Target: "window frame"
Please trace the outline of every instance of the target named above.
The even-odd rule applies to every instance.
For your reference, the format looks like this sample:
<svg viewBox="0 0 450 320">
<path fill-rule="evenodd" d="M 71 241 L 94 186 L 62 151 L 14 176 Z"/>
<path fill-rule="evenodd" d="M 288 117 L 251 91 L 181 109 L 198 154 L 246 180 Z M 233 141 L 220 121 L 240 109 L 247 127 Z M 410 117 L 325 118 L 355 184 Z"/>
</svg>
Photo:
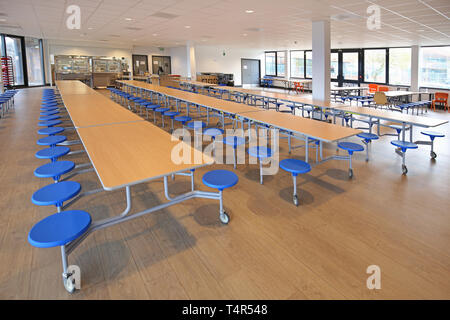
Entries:
<svg viewBox="0 0 450 320">
<path fill-rule="evenodd" d="M 305 50 L 289 50 L 289 54 L 290 74 L 290 78 L 295 79 L 305 79 Z M 303 52 L 303 77 L 296 77 L 292 76 L 293 72 L 292 74 L 292 52 Z"/>
<path fill-rule="evenodd" d="M 264 63 L 265 69 L 265 76 L 276 77 L 277 77 L 277 51 L 266 51 L 264 52 L 265 58 L 265 65 Z M 274 58 L 275 64 L 275 69 L 274 67 L 275 73 L 276 74 L 268 74 L 267 71 L 267 54 L 271 54 L 274 53 L 275 55 L 275 60 Z"/>
<path fill-rule="evenodd" d="M 361 74 L 362 78 L 361 79 L 361 83 L 371 83 L 385 85 L 389 85 L 389 48 L 385 47 L 380 47 L 382 48 L 363 48 L 362 51 L 361 61 L 362 69 Z M 366 51 L 370 51 L 371 50 L 385 50 L 385 82 L 366 81 L 365 76 L 365 71 L 366 73 L 365 66 L 365 55 Z"/>
<path fill-rule="evenodd" d="M 433 86 L 435 87 L 426 86 L 422 86 L 421 83 L 421 65 L 420 67 L 421 59 L 421 52 L 420 52 L 422 48 L 432 48 L 449 47 L 450 49 L 450 45 L 429 45 L 425 46 L 420 46 L 419 49 L 419 70 L 418 75 L 419 89 L 422 88 L 426 89 L 439 90 L 445 90 L 450 91 L 450 89 L 448 89 L 443 87 L 439 87 Z"/>
</svg>

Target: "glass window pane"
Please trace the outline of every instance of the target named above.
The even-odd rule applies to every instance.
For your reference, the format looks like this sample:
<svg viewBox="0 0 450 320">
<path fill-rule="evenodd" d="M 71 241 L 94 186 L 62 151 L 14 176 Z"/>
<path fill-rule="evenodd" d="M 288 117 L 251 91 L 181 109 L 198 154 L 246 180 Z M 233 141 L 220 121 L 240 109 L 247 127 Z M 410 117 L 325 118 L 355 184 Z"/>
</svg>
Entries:
<svg viewBox="0 0 450 320">
<path fill-rule="evenodd" d="M 389 83 L 399 85 L 410 85 L 411 73 L 411 48 L 390 48 L 389 51 Z"/>
<path fill-rule="evenodd" d="M 306 77 L 308 78 L 312 78 L 312 51 L 306 51 Z"/>
<path fill-rule="evenodd" d="M 275 52 L 267 52 L 269 53 L 265 53 L 265 71 L 266 75 L 270 75 L 274 76 L 276 75 L 275 64 L 275 56 L 276 56 Z"/>
<path fill-rule="evenodd" d="M 450 45 L 445 47 L 425 47 L 421 48 L 420 53 L 420 86 L 450 89 Z"/>
<path fill-rule="evenodd" d="M 371 82 L 386 83 L 386 49 L 377 49 L 375 50 L 364 50 L 364 82 Z"/>
<path fill-rule="evenodd" d="M 291 77 L 305 78 L 304 77 L 304 51 L 291 51 Z"/>
<path fill-rule="evenodd" d="M 330 58 L 331 64 L 330 68 L 331 72 L 331 78 L 333 79 L 337 79 L 338 75 L 338 53 L 331 53 L 331 57 Z"/>
<path fill-rule="evenodd" d="M 9 37 L 7 35 L 5 38 L 7 55 L 12 57 L 14 72 L 14 85 L 24 85 L 24 74 L 22 56 L 22 51 L 21 42 L 20 38 Z"/>
<path fill-rule="evenodd" d="M 358 66 L 359 66 L 358 62 L 359 56 L 358 52 L 343 52 L 342 58 L 343 60 L 343 76 L 344 80 L 358 80 Z"/>
<path fill-rule="evenodd" d="M 44 84 L 43 75 L 42 65 L 41 48 L 39 39 L 33 38 L 25 38 L 26 56 L 27 61 L 28 83 L 29 86 L 42 85 Z"/>
<path fill-rule="evenodd" d="M 284 77 L 286 74 L 286 52 L 284 51 L 280 51 L 278 52 L 277 53 L 277 76 Z"/>
</svg>

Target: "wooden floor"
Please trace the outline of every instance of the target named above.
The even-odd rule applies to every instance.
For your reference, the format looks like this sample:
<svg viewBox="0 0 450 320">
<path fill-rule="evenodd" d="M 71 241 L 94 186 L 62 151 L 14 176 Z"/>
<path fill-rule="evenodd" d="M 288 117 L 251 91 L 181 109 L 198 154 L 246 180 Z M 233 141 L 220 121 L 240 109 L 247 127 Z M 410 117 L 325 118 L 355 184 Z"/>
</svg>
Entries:
<svg viewBox="0 0 450 320">
<path fill-rule="evenodd" d="M 224 226 L 218 220 L 218 202 L 213 200 L 195 199 L 108 229 L 95 232 L 69 257 L 69 264 L 80 265 L 82 274 L 82 290 L 71 295 L 66 292 L 61 281 L 61 262 L 59 248 L 41 249 L 31 247 L 26 237 L 33 224 L 56 211 L 53 207 L 39 207 L 31 203 L 30 198 L 34 191 L 52 182 L 34 177 L 33 170 L 46 162 L 33 156 L 42 147 L 36 146 L 41 89 L 24 89 L 16 97 L 16 109 L 0 122 L 0 298 L 5 299 L 450 299 L 450 171 L 449 124 L 437 129 L 448 136 L 436 141 L 437 161 L 430 161 L 428 145 L 407 152 L 408 176 L 401 176 L 401 160 L 389 142 L 393 137 L 385 136 L 371 145 L 371 161 L 366 164 L 363 152 L 354 156 L 354 179 L 347 179 L 347 162 L 337 161 L 328 162 L 299 177 L 300 206 L 296 207 L 291 203 L 292 181 L 290 175 L 282 170 L 275 176 L 265 176 L 264 185 L 260 185 L 258 165 L 240 165 L 236 171 L 240 180 L 238 185 L 224 191 L 224 204 L 231 217 L 230 225 Z M 72 207 L 90 212 L 94 220 L 119 214 L 124 208 L 124 192 L 102 192 L 82 199 Z M 162 179 L 133 187 L 133 210 L 141 210 L 165 201 Z M 381 267 L 381 290 L 368 290 L 366 268 L 374 264 Z M 74 177 L 86 191 L 100 186 L 94 172 Z M 178 177 L 171 185 L 172 194 L 189 190 L 188 178 Z M 204 190 L 209 189 L 201 185 L 201 175 L 212 167 L 196 171 L 196 185 Z M 88 162 L 87 155 L 65 157 L 79 163 Z M 429 113 L 425 116 L 450 119 L 449 113 Z M 287 157 L 287 144 L 282 140 L 281 158 Z M 335 153 L 335 147 L 327 144 L 326 154 Z M 294 155 L 301 158 L 304 151 L 296 148 Z M 421 137 L 417 129 L 414 137 Z"/>
</svg>

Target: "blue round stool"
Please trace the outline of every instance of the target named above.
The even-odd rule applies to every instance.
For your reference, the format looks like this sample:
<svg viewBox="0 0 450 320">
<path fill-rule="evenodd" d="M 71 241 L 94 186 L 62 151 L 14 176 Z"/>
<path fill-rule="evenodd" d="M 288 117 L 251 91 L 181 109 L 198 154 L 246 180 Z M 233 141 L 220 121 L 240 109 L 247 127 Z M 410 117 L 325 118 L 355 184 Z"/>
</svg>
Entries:
<svg viewBox="0 0 450 320">
<path fill-rule="evenodd" d="M 439 132 L 431 131 L 421 131 L 421 134 L 428 136 L 430 136 L 429 137 L 431 141 L 427 142 L 420 141 L 415 143 L 417 143 L 431 145 L 431 150 L 430 155 L 432 159 L 434 159 L 438 156 L 437 155 L 434 151 L 434 139 L 437 137 L 445 137 L 445 135 Z"/>
<path fill-rule="evenodd" d="M 71 171 L 75 168 L 75 163 L 71 161 L 56 161 L 44 165 L 37 168 L 34 172 L 35 176 L 41 178 L 53 178 L 55 182 L 59 181 L 61 175 L 65 174 Z"/>
<path fill-rule="evenodd" d="M 296 179 L 298 174 L 302 174 L 307 173 L 311 171 L 311 166 L 307 162 L 295 159 L 285 159 L 279 162 L 279 164 L 280 168 L 286 171 L 291 173 L 293 178 L 293 183 L 294 187 L 293 192 L 293 202 L 297 207 L 299 203 L 297 192 L 297 183 Z"/>
<path fill-rule="evenodd" d="M 184 128 L 185 123 L 192 120 L 192 118 L 188 116 L 179 116 L 174 118 L 174 121 L 181 122 L 181 123 Z"/>
<path fill-rule="evenodd" d="M 67 140 L 66 136 L 56 135 L 52 135 L 54 136 L 50 136 L 43 138 L 39 139 L 37 142 L 38 145 L 55 147 L 54 146 Z"/>
<path fill-rule="evenodd" d="M 161 106 L 160 105 L 150 104 L 152 105 L 147 105 L 146 107 L 147 111 L 146 111 L 148 116 L 148 110 L 152 110 L 153 112 L 154 119 L 154 123 L 156 123 L 156 112 L 155 110 L 159 108 L 161 108 Z"/>
<path fill-rule="evenodd" d="M 42 111 L 40 112 L 40 116 L 48 116 L 55 115 L 59 114 L 59 110 L 54 110 L 50 111 Z"/>
<path fill-rule="evenodd" d="M 404 175 L 407 174 L 408 171 L 405 163 L 406 161 L 406 151 L 409 149 L 417 149 L 418 147 L 418 145 L 417 144 L 406 141 L 397 140 L 393 140 L 392 142 L 391 140 L 391 144 L 401 149 L 400 155 L 402 156 L 402 172 Z"/>
<path fill-rule="evenodd" d="M 201 121 L 193 121 L 188 123 L 187 124 L 187 128 L 191 129 L 195 131 L 201 130 L 205 128 L 207 124 Z"/>
<path fill-rule="evenodd" d="M 148 118 L 148 110 L 151 109 L 149 110 L 154 110 L 153 107 L 158 108 L 156 107 L 160 107 L 156 105 L 152 102 L 148 101 L 146 102 L 141 104 L 146 110 L 146 119 L 148 120 L 149 116 Z"/>
<path fill-rule="evenodd" d="M 41 116 L 39 117 L 39 121 L 47 121 L 59 119 L 62 118 L 58 115 L 49 115 L 45 116 Z"/>
<path fill-rule="evenodd" d="M 224 189 L 232 187 L 238 183 L 238 176 L 234 173 L 230 171 L 226 170 L 214 170 L 210 171 L 203 175 L 202 182 L 207 186 L 213 188 L 218 189 L 219 193 L 220 207 L 220 213 L 219 217 L 221 222 L 228 225 L 230 219 L 229 215 L 223 210 L 223 191 Z"/>
<path fill-rule="evenodd" d="M 52 127 L 60 124 L 63 122 L 60 120 L 50 120 L 52 121 L 48 121 L 40 122 L 38 124 L 39 126 Z"/>
<path fill-rule="evenodd" d="M 231 145 L 233 148 L 233 157 L 234 169 L 236 169 L 236 152 L 237 146 L 242 145 L 244 145 L 246 142 L 245 138 L 236 136 L 227 136 L 223 138 L 223 143 L 227 145 Z"/>
<path fill-rule="evenodd" d="M 171 131 L 175 130 L 174 129 L 174 117 L 179 115 L 181 113 L 174 111 L 169 111 L 164 113 L 164 116 L 168 116 L 171 120 Z"/>
<path fill-rule="evenodd" d="M 156 113 L 160 113 L 161 114 L 162 122 L 162 127 L 164 127 L 165 126 L 164 119 L 165 112 L 170 111 L 170 108 L 162 107 L 154 109 L 155 114 Z"/>
<path fill-rule="evenodd" d="M 255 157 L 259 160 L 260 166 L 260 184 L 263 184 L 263 167 L 262 160 L 267 159 L 272 157 L 272 151 L 270 148 L 263 146 L 256 146 L 254 147 L 250 147 L 248 150 L 248 154 L 253 157 Z"/>
<path fill-rule="evenodd" d="M 64 128 L 60 127 L 47 127 L 49 128 L 45 128 L 38 130 L 38 134 L 41 135 L 47 135 L 52 136 L 56 134 L 60 133 L 64 131 Z"/>
<path fill-rule="evenodd" d="M 353 176 L 352 161 L 352 156 L 354 152 L 357 152 L 364 151 L 364 147 L 361 145 L 356 143 L 348 142 L 339 142 L 338 145 L 338 147 L 348 152 L 348 156 L 349 157 L 345 158 L 349 160 L 349 178 L 352 178 Z"/>
<path fill-rule="evenodd" d="M 39 151 L 35 154 L 36 157 L 40 159 L 51 159 L 52 162 L 56 161 L 59 158 L 69 153 L 71 149 L 65 146 L 55 146 L 57 147 L 52 147 L 43 149 Z"/>
<path fill-rule="evenodd" d="M 35 224 L 29 232 L 28 239 L 31 245 L 41 248 L 48 248 L 58 246 L 62 246 L 76 239 L 87 231 L 91 223 L 91 217 L 88 212 L 77 210 L 71 210 L 69 211 L 63 211 L 47 217 Z"/>
<path fill-rule="evenodd" d="M 48 185 L 38 190 L 33 194 L 31 199 L 32 203 L 42 206 L 55 205 L 60 213 L 63 202 L 71 199 L 79 194 L 81 190 L 81 186 L 78 182 L 72 181 L 64 181 Z"/>
<path fill-rule="evenodd" d="M 216 137 L 219 136 L 223 135 L 224 131 L 222 129 L 216 128 L 208 128 L 203 131 L 203 135 L 209 136 L 212 138 L 213 142 L 213 148 L 212 153 L 213 151 L 213 157 L 215 157 L 215 145 Z"/>
<path fill-rule="evenodd" d="M 371 143 L 372 140 L 376 140 L 380 138 L 375 134 L 369 133 L 361 133 L 356 135 L 358 136 L 356 137 L 362 138 L 362 142 L 366 145 L 366 161 L 369 161 L 369 151 L 368 144 Z"/>
</svg>

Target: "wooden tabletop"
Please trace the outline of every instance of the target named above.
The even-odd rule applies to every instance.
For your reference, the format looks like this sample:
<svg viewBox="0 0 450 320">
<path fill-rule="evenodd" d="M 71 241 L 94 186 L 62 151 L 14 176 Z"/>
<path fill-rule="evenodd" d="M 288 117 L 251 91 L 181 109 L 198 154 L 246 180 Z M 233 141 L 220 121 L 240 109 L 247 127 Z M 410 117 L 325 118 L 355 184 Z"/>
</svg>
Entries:
<svg viewBox="0 0 450 320">
<path fill-rule="evenodd" d="M 80 94 L 84 95 L 89 94 L 98 94 L 96 91 L 85 84 L 78 80 L 56 80 L 56 85 L 61 94 Z"/>
<path fill-rule="evenodd" d="M 144 119 L 107 98 L 101 94 L 97 93 L 98 94 L 88 94 L 84 95 L 80 94 L 66 94 L 62 95 L 63 102 L 75 127 L 77 128 L 127 122 L 145 121 Z"/>
<path fill-rule="evenodd" d="M 181 83 L 186 83 L 197 86 L 207 87 L 211 86 L 215 86 L 215 84 L 212 84 L 204 82 L 197 81 L 191 80 L 176 80 L 179 81 Z"/>
<path fill-rule="evenodd" d="M 245 114 L 245 118 L 258 122 L 274 126 L 281 129 L 285 129 L 292 132 L 300 134 L 326 142 L 333 142 L 353 136 L 362 132 L 361 130 L 346 127 L 301 117 L 290 114 L 277 112 L 272 110 L 255 112 Z"/>
<path fill-rule="evenodd" d="M 116 81 L 127 85 L 152 91 L 161 93 L 170 97 L 189 102 L 195 104 L 221 111 L 232 114 L 239 114 L 258 111 L 261 110 L 256 107 L 254 107 L 239 103 L 223 100 L 198 94 L 151 84 L 149 84 L 137 81 L 127 80 Z"/>
<path fill-rule="evenodd" d="M 181 142 L 173 141 L 170 134 L 148 122 L 144 121 L 135 123 L 126 123 L 97 127 L 78 128 L 78 134 L 105 190 L 113 190 L 126 186 L 133 185 L 170 175 L 174 173 L 185 171 L 207 165 L 212 163 L 212 159 L 187 145 L 185 147 L 190 156 L 191 164 L 177 164 L 171 157 L 174 147 Z"/>
<path fill-rule="evenodd" d="M 382 110 L 371 108 L 365 107 L 349 106 L 344 107 L 336 108 L 332 109 L 339 110 L 359 114 L 359 115 L 370 116 L 380 119 L 395 122 L 409 124 L 424 127 L 435 127 L 449 122 L 444 120 L 426 117 L 406 114 L 401 113 L 396 111 Z"/>
</svg>

